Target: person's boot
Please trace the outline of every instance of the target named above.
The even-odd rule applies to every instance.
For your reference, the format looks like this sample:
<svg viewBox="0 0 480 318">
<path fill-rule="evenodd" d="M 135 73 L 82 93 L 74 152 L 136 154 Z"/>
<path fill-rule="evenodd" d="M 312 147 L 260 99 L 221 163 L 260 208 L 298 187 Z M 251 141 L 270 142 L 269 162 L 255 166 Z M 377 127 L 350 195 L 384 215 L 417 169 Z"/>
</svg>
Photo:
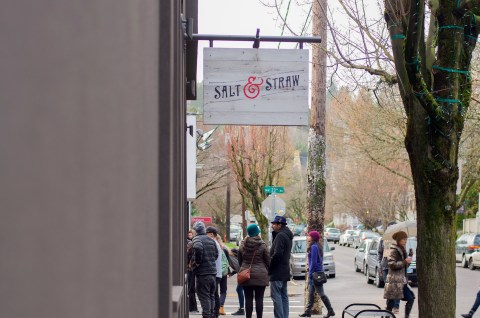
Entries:
<svg viewBox="0 0 480 318">
<path fill-rule="evenodd" d="M 226 315 L 224 308 L 224 306 L 220 306 L 219 311 L 219 315 Z"/>
<path fill-rule="evenodd" d="M 243 308 L 239 308 L 236 312 L 232 313 L 232 315 L 239 315 L 244 316 L 245 314 L 245 312 Z"/>
<path fill-rule="evenodd" d="M 328 297 L 326 296 L 322 296 L 321 299 L 327 309 L 327 315 L 322 318 L 327 318 L 335 316 L 335 313 L 332 307 Z"/>
<path fill-rule="evenodd" d="M 299 317 L 311 317 L 311 313 L 309 311 L 305 311 L 304 313 L 299 315 Z"/>
<path fill-rule="evenodd" d="M 474 312 L 471 311 L 467 314 L 461 314 L 462 317 L 467 318 L 472 318 L 474 313 Z"/>
<path fill-rule="evenodd" d="M 411 310 L 412 310 L 413 304 L 414 303 L 407 302 L 405 308 L 405 318 L 409 318 Z"/>
</svg>

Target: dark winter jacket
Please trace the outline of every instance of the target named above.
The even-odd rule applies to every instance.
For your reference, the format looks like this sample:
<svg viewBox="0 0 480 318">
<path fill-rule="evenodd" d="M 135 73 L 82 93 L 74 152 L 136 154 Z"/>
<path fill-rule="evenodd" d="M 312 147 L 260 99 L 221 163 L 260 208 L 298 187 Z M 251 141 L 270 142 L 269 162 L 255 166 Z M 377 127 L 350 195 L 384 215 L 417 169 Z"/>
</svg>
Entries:
<svg viewBox="0 0 480 318">
<path fill-rule="evenodd" d="M 206 275 L 216 275 L 217 273 L 216 260 L 219 254 L 217 249 L 216 242 L 205 234 L 197 234 L 193 240 L 192 268 L 195 275 L 199 276 Z"/>
<path fill-rule="evenodd" d="M 250 280 L 243 284 L 240 285 L 245 286 L 268 286 L 269 282 L 268 274 L 268 270 L 270 263 L 270 258 L 267 246 L 263 240 L 258 236 L 253 237 L 247 237 L 241 244 L 238 255 L 238 259 L 240 264 L 240 271 L 249 268 L 251 263 L 251 273 Z"/>
<path fill-rule="evenodd" d="M 284 226 L 277 232 L 272 232 L 272 246 L 270 250 L 271 264 L 269 270 L 270 281 L 290 281 L 290 264 L 289 266 L 291 250 L 292 246 L 293 234 L 288 227 Z"/>
<path fill-rule="evenodd" d="M 187 271 L 192 271 L 193 259 L 192 261 L 193 255 L 193 239 L 191 239 L 187 238 Z"/>
<path fill-rule="evenodd" d="M 405 251 L 400 247 L 394 244 L 390 248 L 390 253 L 388 257 L 388 273 L 384 290 L 384 299 L 404 299 L 403 288 L 406 283 L 407 285 L 406 268 L 410 265 L 404 260 L 407 256 Z"/>
</svg>

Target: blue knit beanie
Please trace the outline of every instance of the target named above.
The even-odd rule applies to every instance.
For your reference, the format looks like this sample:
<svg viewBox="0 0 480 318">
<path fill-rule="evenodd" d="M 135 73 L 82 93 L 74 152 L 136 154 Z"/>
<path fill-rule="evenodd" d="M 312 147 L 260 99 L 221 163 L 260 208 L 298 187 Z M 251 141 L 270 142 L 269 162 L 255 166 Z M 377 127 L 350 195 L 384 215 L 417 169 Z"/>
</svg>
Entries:
<svg viewBox="0 0 480 318">
<path fill-rule="evenodd" d="M 260 231 L 259 227 L 255 224 L 249 224 L 247 228 L 247 232 L 248 236 L 253 237 L 259 235 Z"/>
</svg>

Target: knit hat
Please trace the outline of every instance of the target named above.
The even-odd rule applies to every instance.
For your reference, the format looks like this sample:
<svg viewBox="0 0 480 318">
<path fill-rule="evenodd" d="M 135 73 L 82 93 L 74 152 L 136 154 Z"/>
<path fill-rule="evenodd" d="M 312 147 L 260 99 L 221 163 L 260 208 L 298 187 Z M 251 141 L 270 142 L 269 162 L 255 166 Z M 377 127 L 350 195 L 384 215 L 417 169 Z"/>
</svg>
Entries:
<svg viewBox="0 0 480 318">
<path fill-rule="evenodd" d="M 392 237 L 396 242 L 399 242 L 400 240 L 405 239 L 408 237 L 407 233 L 403 231 L 399 231 L 395 233 L 394 233 Z"/>
<path fill-rule="evenodd" d="M 255 224 L 249 224 L 247 228 L 247 232 L 248 236 L 253 237 L 259 235 L 260 231 L 259 227 Z"/>
<path fill-rule="evenodd" d="M 313 241 L 319 241 L 320 237 L 320 236 L 319 232 L 315 231 L 311 231 L 307 234 L 312 238 Z"/>
<path fill-rule="evenodd" d="M 216 228 L 212 226 L 208 226 L 206 230 L 206 233 L 211 233 L 215 236 L 217 236 L 218 232 Z"/>
<path fill-rule="evenodd" d="M 195 230 L 197 234 L 204 234 L 206 233 L 205 224 L 203 222 L 199 221 L 197 222 L 193 225 L 193 229 Z"/>
</svg>

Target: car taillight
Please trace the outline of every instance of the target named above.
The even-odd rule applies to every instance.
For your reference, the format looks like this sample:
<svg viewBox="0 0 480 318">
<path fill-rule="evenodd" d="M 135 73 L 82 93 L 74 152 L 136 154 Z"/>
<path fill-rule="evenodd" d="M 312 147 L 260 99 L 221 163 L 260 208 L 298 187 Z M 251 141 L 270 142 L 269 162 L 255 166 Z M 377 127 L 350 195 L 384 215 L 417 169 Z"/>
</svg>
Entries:
<svg viewBox="0 0 480 318">
<path fill-rule="evenodd" d="M 329 233 L 328 235 L 328 231 L 325 235 L 325 237 L 328 237 Z"/>
<path fill-rule="evenodd" d="M 470 245 L 469 248 L 469 250 L 473 251 L 477 249 L 480 249 L 480 246 Z"/>
</svg>

